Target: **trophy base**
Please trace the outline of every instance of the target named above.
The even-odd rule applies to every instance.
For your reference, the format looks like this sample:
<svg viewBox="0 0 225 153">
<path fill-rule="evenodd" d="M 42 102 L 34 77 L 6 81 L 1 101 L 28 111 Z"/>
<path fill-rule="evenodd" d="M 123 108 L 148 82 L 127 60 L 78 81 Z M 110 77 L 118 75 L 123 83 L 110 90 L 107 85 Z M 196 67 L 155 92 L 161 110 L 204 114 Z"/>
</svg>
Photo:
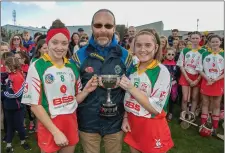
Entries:
<svg viewBox="0 0 225 153">
<path fill-rule="evenodd" d="M 108 117 L 112 117 L 117 115 L 118 114 L 117 109 L 117 108 L 116 104 L 110 103 L 106 103 L 102 104 L 100 112 L 100 116 Z"/>
</svg>

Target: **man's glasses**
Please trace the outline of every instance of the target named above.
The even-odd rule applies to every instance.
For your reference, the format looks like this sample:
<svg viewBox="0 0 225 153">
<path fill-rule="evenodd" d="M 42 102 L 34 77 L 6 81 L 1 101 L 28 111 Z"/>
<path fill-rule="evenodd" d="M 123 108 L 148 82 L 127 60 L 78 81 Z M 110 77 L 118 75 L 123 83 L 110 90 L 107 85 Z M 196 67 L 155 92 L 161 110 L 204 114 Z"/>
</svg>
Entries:
<svg viewBox="0 0 225 153">
<path fill-rule="evenodd" d="M 169 56 L 175 56 L 175 54 L 169 54 L 171 53 L 167 54 Z"/>
<path fill-rule="evenodd" d="M 102 28 L 103 26 L 107 29 L 111 29 L 115 26 L 111 24 L 104 24 L 106 25 L 95 23 L 97 24 L 93 24 L 94 27 L 98 29 Z"/>
</svg>

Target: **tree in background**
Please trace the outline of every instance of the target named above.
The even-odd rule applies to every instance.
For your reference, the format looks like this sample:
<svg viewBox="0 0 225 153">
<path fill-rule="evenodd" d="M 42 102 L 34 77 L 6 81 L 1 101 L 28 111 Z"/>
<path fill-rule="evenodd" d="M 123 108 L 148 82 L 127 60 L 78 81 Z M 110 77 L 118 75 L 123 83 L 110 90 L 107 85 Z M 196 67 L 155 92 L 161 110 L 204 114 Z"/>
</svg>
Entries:
<svg viewBox="0 0 225 153">
<path fill-rule="evenodd" d="M 5 28 L 1 27 L 1 35 L 2 41 L 9 42 L 10 38 L 15 34 L 19 34 L 22 35 L 18 30 L 14 31 L 10 30 L 6 30 Z"/>
<path fill-rule="evenodd" d="M 120 35 L 120 40 L 122 40 L 125 34 L 124 32 L 126 28 L 125 25 L 116 25 L 116 30 Z"/>
</svg>

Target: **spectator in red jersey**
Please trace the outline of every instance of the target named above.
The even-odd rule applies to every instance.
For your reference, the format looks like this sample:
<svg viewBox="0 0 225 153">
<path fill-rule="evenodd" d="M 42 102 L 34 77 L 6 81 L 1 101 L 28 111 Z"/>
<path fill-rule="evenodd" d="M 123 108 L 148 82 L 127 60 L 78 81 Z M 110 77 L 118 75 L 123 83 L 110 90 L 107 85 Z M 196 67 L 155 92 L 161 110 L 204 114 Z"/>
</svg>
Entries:
<svg viewBox="0 0 225 153">
<path fill-rule="evenodd" d="M 23 52 L 20 51 L 16 53 L 15 56 L 17 58 L 18 58 L 21 65 L 21 68 L 23 72 L 25 78 L 26 78 L 29 67 L 29 57 L 25 54 L 27 53 Z M 33 133 L 35 129 L 33 128 L 35 128 L 34 123 L 34 118 L 31 112 L 30 106 L 26 105 L 26 107 L 28 114 L 30 123 L 29 124 L 29 133 Z M 24 127 L 26 127 L 26 125 L 24 122 Z"/>
<path fill-rule="evenodd" d="M 4 62 L 5 64 L 5 60 L 7 57 L 14 56 L 14 55 L 11 51 L 10 53 L 9 44 L 7 43 L 2 41 L 1 44 L 0 50 L 1 52 L 0 51 L 1 57 L 1 91 L 5 91 L 6 89 L 6 81 L 8 77 L 8 75 L 6 71 L 6 68 Z M 7 127 L 5 116 L 4 104 L 1 101 L 2 106 L 1 113 L 2 117 L 1 117 L 3 124 L 1 127 L 2 127 L 3 130 L 4 128 L 4 137 L 2 139 L 3 143 L 4 142 L 6 141 Z"/>
<path fill-rule="evenodd" d="M 21 100 L 23 92 L 24 84 L 24 77 L 22 73 L 21 74 L 21 69 L 20 64 L 18 59 L 14 57 L 8 57 L 5 62 L 6 70 L 8 74 L 8 80 L 6 86 L 6 91 L 1 91 L 1 99 L 4 105 L 5 114 L 7 126 L 7 132 L 6 143 L 7 141 L 6 149 L 6 153 L 7 153 L 13 152 L 12 144 L 12 140 L 13 140 L 15 130 L 17 130 L 19 134 L 21 145 L 25 150 L 31 150 L 30 146 L 26 143 L 25 138 L 25 130 L 23 126 L 24 116 L 24 111 L 22 103 L 21 105 Z"/>
<path fill-rule="evenodd" d="M 29 65 L 29 58 L 25 52 L 19 51 L 20 52 L 16 52 L 15 57 L 18 58 L 21 65 L 21 68 L 24 74 L 25 79 L 26 77 L 26 75 L 28 71 Z"/>
<path fill-rule="evenodd" d="M 22 51 L 27 52 L 27 49 L 23 46 L 23 42 L 21 36 L 18 34 L 16 34 L 12 36 L 10 40 L 10 48 L 11 52 L 15 53 L 14 54 L 19 51 Z"/>
</svg>

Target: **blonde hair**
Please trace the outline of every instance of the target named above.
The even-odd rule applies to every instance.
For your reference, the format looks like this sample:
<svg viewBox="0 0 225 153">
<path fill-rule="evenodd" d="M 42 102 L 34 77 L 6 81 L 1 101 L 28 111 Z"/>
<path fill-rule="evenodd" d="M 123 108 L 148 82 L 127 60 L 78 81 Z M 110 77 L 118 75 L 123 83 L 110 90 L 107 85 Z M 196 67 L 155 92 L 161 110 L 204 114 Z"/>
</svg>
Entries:
<svg viewBox="0 0 225 153">
<path fill-rule="evenodd" d="M 164 50 L 169 47 L 168 38 L 165 36 L 160 36 L 160 39 L 164 39 L 166 42 L 166 46 L 165 44 L 164 48 L 161 49 Z"/>
<path fill-rule="evenodd" d="M 173 51 L 176 55 L 176 49 L 172 47 L 167 47 L 167 52 L 169 51 Z"/>
<path fill-rule="evenodd" d="M 153 29 L 144 29 L 140 31 L 135 35 L 134 42 L 134 51 L 135 49 L 135 45 L 137 38 L 138 37 L 142 35 L 147 35 L 152 36 L 155 42 L 155 44 L 158 44 L 158 48 L 153 58 L 159 61 L 161 61 L 162 57 L 162 53 L 160 45 L 160 40 L 159 36 L 155 30 Z"/>
<path fill-rule="evenodd" d="M 84 33 L 80 36 L 80 40 L 81 39 L 85 37 L 89 38 L 89 36 L 85 33 Z"/>
</svg>

